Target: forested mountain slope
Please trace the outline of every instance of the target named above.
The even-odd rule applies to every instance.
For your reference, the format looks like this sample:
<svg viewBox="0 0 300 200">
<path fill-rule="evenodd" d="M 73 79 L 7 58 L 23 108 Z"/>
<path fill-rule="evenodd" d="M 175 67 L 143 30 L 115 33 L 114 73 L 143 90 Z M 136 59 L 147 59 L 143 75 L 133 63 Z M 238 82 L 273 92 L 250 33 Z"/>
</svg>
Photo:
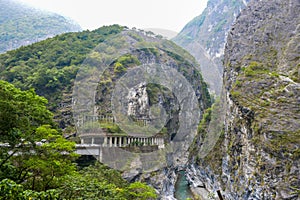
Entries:
<svg viewBox="0 0 300 200">
<path fill-rule="evenodd" d="M 80 26 L 74 22 L 64 17 L 57 14 L 44 11 L 41 11 L 23 4 L 15 0 L 0 0 L 0 53 L 10 50 L 15 49 L 21 46 L 28 45 L 59 34 L 69 32 L 76 32 L 81 30 Z"/>
<path fill-rule="evenodd" d="M 113 26 L 109 27 L 104 27 L 91 32 L 87 31 L 75 33 L 68 33 L 52 38 L 2 54 L 0 57 L 1 79 L 5 80 L 12 83 L 17 87 L 25 90 L 33 87 L 38 94 L 47 98 L 49 102 L 48 108 L 52 111 L 57 112 L 60 102 L 68 102 L 68 105 L 71 105 L 71 99 L 73 83 L 78 70 L 89 52 L 107 38 L 121 32 L 124 28 L 120 26 Z M 68 113 L 69 121 L 70 122 L 71 113 Z M 66 127 L 64 124 L 61 124 L 62 129 Z M 66 111 L 69 112 L 70 108 Z"/>
<path fill-rule="evenodd" d="M 115 25 L 100 28 L 94 31 L 85 31 L 77 33 L 68 33 L 49 39 L 0 55 L 0 75 L 1 79 L 9 81 L 19 88 L 24 89 L 34 88 L 37 94 L 46 97 L 49 101 L 49 108 L 56 113 L 62 129 L 66 127 L 65 123 L 70 124 L 71 116 L 70 110 L 72 90 L 75 78 L 78 70 L 93 49 L 107 39 L 121 32 L 125 27 Z M 199 94 L 204 101 L 201 104 L 203 109 L 210 105 L 210 98 L 205 84 L 202 79 L 201 74 L 188 71 L 192 69 L 187 65 L 184 70 L 184 60 L 170 53 L 167 58 L 161 56 L 160 60 L 173 59 L 175 63 L 179 63 L 178 68 L 185 76 L 189 77 L 195 86 L 198 85 Z M 124 61 L 119 61 L 120 67 L 115 73 L 119 77 L 125 72 L 128 67 L 137 65 L 147 61 L 147 56 L 153 57 L 158 59 L 159 55 L 156 51 L 153 52 L 149 51 L 144 56 L 140 56 L 139 60 L 130 56 L 122 59 Z M 169 43 L 174 49 L 182 52 L 181 48 L 170 42 Z M 142 43 L 144 38 L 133 35 L 132 37 Z M 162 40 L 159 38 L 155 38 L 156 41 Z M 66 116 L 62 121 L 62 115 Z M 103 103 L 102 107 L 106 107 Z M 118 77 L 111 77 L 115 79 Z"/>
</svg>

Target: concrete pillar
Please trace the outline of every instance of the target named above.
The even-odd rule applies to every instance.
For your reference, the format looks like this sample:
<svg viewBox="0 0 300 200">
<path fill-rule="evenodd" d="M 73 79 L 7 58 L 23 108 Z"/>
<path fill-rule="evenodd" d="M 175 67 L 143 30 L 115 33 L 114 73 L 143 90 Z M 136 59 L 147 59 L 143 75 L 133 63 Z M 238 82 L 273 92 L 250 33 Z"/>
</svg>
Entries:
<svg viewBox="0 0 300 200">
<path fill-rule="evenodd" d="M 117 147 L 117 137 L 113 137 L 114 143 L 114 147 Z"/>
<path fill-rule="evenodd" d="M 112 147 L 112 137 L 110 135 L 109 140 L 109 144 L 110 142 L 109 147 Z"/>
<path fill-rule="evenodd" d="M 81 144 L 84 144 L 84 140 L 85 139 L 81 138 Z"/>
<path fill-rule="evenodd" d="M 162 148 L 164 148 L 164 139 L 163 138 L 159 138 L 159 146 L 160 150 Z"/>
<path fill-rule="evenodd" d="M 93 146 L 94 142 L 94 137 L 92 137 L 92 141 L 91 143 Z"/>
<path fill-rule="evenodd" d="M 99 148 L 99 161 L 102 162 L 103 158 L 103 153 L 101 145 Z"/>
<path fill-rule="evenodd" d="M 107 145 L 107 138 L 108 137 L 104 136 L 104 141 L 102 146 L 106 147 Z"/>
<path fill-rule="evenodd" d="M 122 137 L 119 137 L 118 146 L 121 147 L 122 145 Z"/>
</svg>

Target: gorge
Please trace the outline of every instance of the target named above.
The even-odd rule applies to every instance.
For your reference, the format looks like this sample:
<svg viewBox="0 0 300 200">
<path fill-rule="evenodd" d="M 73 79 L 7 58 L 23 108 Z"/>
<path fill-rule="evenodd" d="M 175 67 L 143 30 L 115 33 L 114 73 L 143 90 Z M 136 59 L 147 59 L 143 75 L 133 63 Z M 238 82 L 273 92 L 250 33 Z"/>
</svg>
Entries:
<svg viewBox="0 0 300 200">
<path fill-rule="evenodd" d="M 62 34 L 0 55 L 1 103 L 0 129 L 1 157 L 1 162 L 7 158 L 8 163 L 0 166 L 1 184 L 15 185 L 6 181 L 7 171 L 18 175 L 8 177 L 18 184 L 15 188 L 51 192 L 55 195 L 75 198 L 78 190 L 78 198 L 111 199 L 146 199 L 179 200 L 188 198 L 195 199 L 258 200 L 262 199 L 287 200 L 296 200 L 300 198 L 299 152 L 300 140 L 300 0 L 209 0 L 205 11 L 193 20 L 171 41 L 151 32 L 119 25 L 104 26 L 96 30 Z M 46 162 L 39 160 L 57 156 L 59 161 L 76 153 L 89 156 L 67 160 L 68 166 L 44 187 L 45 181 L 35 185 L 36 180 L 47 180 L 50 173 L 42 177 L 38 167 Z M 32 159 L 38 164 L 36 169 L 23 164 Z M 19 135 L 19 129 L 29 134 L 26 140 Z M 20 150 L 19 144 L 23 152 L 11 157 L 8 153 Z M 37 101 L 41 108 L 31 107 L 31 102 Z M 97 159 L 106 165 L 90 164 Z M 53 145 L 59 153 L 52 151 L 49 145 Z M 16 139 L 8 145 L 8 138 Z M 36 117 L 27 117 L 27 111 Z M 54 138 L 66 144 L 61 146 Z M 40 152 L 40 158 L 31 152 Z M 44 154 L 49 149 L 54 154 Z M 28 151 L 28 144 L 35 151 Z M 43 167 L 45 172 L 52 167 Z M 35 93 L 46 98 L 35 97 Z M 29 122 L 27 126 L 23 126 L 24 121 Z M 76 172 L 75 167 L 83 167 Z M 56 166 L 54 160 L 50 166 Z M 24 180 L 16 178 L 25 176 Z M 30 137 L 37 134 L 37 138 Z M 14 147 L 9 151 L 5 149 Z M 75 166 L 76 159 L 79 164 Z"/>
</svg>

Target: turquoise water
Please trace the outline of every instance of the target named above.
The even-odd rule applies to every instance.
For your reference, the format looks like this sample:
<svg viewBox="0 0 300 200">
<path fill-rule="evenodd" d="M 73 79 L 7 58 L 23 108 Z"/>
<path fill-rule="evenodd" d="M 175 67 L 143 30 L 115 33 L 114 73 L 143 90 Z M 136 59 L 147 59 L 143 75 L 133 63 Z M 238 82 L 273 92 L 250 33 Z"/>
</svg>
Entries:
<svg viewBox="0 0 300 200">
<path fill-rule="evenodd" d="M 193 199 L 193 196 L 189 187 L 188 182 L 185 175 L 185 171 L 179 171 L 178 173 L 178 177 L 175 186 L 175 193 L 174 195 L 177 200 L 187 200 L 185 199 L 189 198 Z"/>
</svg>

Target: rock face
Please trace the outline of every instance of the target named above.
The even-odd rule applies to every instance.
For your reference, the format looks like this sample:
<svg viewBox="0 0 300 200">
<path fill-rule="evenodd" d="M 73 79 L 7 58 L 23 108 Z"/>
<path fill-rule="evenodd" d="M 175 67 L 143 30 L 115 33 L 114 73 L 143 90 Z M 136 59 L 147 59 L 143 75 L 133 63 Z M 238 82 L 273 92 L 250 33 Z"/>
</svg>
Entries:
<svg viewBox="0 0 300 200">
<path fill-rule="evenodd" d="M 224 169 L 236 166 L 236 170 L 226 176 L 228 180 L 225 187 L 231 191 L 228 197 L 244 197 L 262 199 L 298 199 L 300 180 L 299 174 L 300 116 L 299 102 L 300 90 L 299 78 L 300 38 L 300 0 L 294 0 L 285 1 L 275 0 L 271 1 L 253 1 L 241 15 L 234 26 L 228 37 L 228 43 L 225 50 L 225 66 L 224 81 L 226 100 L 228 104 L 226 112 L 225 130 L 229 143 L 227 147 L 230 151 L 226 161 L 229 165 Z M 235 189 L 233 184 L 229 184 L 231 179 L 235 179 L 240 187 Z M 234 178 L 234 173 L 240 174 Z"/>
<path fill-rule="evenodd" d="M 241 12 L 228 36 L 224 59 L 224 93 L 223 100 L 225 109 L 224 128 L 224 137 L 219 138 L 219 147 L 214 149 L 219 151 L 219 156 L 215 151 L 210 153 L 207 157 L 199 161 L 194 157 L 193 161 L 197 163 L 198 168 L 194 174 L 205 184 L 207 189 L 212 192 L 219 190 L 226 199 L 299 199 L 300 183 L 299 169 L 300 126 L 300 109 L 299 105 L 300 87 L 299 65 L 300 61 L 300 0 L 255 0 L 250 2 L 246 9 Z M 221 164 L 215 167 L 216 162 Z"/>
<path fill-rule="evenodd" d="M 128 101 L 128 116 L 133 116 L 137 118 L 148 119 L 149 117 L 149 100 L 148 95 L 146 89 L 146 83 L 140 83 L 139 85 L 129 90 Z"/>
<path fill-rule="evenodd" d="M 18 47 L 28 45 L 62 33 L 71 32 L 76 32 L 81 30 L 81 27 L 70 20 L 64 17 L 57 14 L 38 10 L 30 7 L 19 2 L 14 0 L 1 0 L 0 3 L 0 53 L 10 50 L 18 48 Z"/>
<path fill-rule="evenodd" d="M 181 32 L 173 39 L 173 41 L 190 52 L 198 61 L 205 81 L 209 84 L 211 92 L 220 95 L 222 84 L 222 77 L 223 69 L 222 62 L 227 33 L 229 30 L 236 17 L 245 6 L 249 0 L 209 0 L 206 8 L 203 13 L 195 18 L 185 26 Z"/>
</svg>

